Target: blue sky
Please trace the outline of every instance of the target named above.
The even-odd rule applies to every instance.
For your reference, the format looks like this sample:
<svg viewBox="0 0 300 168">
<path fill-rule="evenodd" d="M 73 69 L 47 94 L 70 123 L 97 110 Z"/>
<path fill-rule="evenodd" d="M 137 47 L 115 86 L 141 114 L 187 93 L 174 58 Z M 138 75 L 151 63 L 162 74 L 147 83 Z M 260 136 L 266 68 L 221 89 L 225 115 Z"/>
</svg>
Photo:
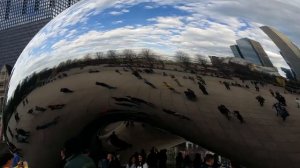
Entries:
<svg viewBox="0 0 300 168">
<path fill-rule="evenodd" d="M 192 58 L 199 54 L 205 56 L 214 55 L 226 57 L 227 56 L 233 56 L 229 47 L 230 45 L 235 44 L 235 40 L 246 37 L 260 42 L 270 58 L 273 64 L 277 67 L 288 67 L 279 53 L 279 49 L 275 45 L 258 27 L 265 25 L 274 27 L 288 36 L 296 45 L 300 46 L 300 30 L 299 19 L 300 3 L 297 1 L 267 0 L 263 3 L 259 0 L 238 0 L 234 1 L 222 0 L 191 0 L 187 1 L 181 0 L 86 0 L 78 3 L 59 15 L 37 34 L 23 52 L 16 64 L 16 67 L 28 67 L 25 69 L 20 69 L 16 68 L 12 78 L 18 83 L 24 76 L 28 76 L 31 73 L 39 71 L 46 67 L 52 67 L 65 60 L 78 58 L 90 53 L 101 51 L 105 52 L 112 49 L 119 50 L 130 48 L 138 50 L 144 48 L 149 48 L 169 58 L 171 58 L 178 49 L 188 53 Z"/>
</svg>

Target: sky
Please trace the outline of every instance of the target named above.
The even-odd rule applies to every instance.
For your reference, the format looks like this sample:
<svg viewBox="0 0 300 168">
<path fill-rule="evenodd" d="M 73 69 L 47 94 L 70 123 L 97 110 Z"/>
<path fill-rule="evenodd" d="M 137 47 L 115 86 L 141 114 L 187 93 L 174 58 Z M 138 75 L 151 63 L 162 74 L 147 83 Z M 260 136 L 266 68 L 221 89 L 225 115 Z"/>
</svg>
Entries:
<svg viewBox="0 0 300 168">
<path fill-rule="evenodd" d="M 92 53 L 100 51 L 105 52 L 108 50 L 120 50 L 129 48 L 137 50 L 144 48 L 149 48 L 169 59 L 179 50 L 186 52 L 193 58 L 197 53 L 206 56 L 214 55 L 224 57 L 233 56 L 229 46 L 235 44 L 238 39 L 246 37 L 260 42 L 273 63 L 276 67 L 289 67 L 281 56 L 277 47 L 259 27 L 265 25 L 273 27 L 286 35 L 298 46 L 300 46 L 300 27 L 299 20 L 300 2 L 297 0 L 291 0 L 287 2 L 283 0 L 250 0 L 142 0 L 84 0 L 76 4 L 56 17 L 37 34 L 22 53 L 16 64 L 10 85 L 12 89 L 9 90 L 9 94 L 12 93 L 14 87 L 25 77 L 35 72 L 38 72 L 47 67 L 51 68 L 66 60 L 83 57 L 88 53 Z"/>
</svg>

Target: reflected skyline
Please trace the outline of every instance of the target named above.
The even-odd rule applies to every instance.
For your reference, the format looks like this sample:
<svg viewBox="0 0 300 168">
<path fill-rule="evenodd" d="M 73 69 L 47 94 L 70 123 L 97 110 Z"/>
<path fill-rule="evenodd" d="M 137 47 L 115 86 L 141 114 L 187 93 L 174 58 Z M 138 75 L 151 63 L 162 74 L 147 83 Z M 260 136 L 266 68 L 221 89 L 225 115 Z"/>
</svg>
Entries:
<svg viewBox="0 0 300 168">
<path fill-rule="evenodd" d="M 60 161 L 59 154 L 65 142 L 74 136 L 82 140 L 82 145 L 98 156 L 97 152 L 110 151 L 118 146 L 104 137 L 99 137 L 104 128 L 115 122 L 141 122 L 169 133 L 175 136 L 164 136 L 163 132 L 157 134 L 172 141 L 176 136 L 198 144 L 210 150 L 242 163 L 249 167 L 285 167 L 287 162 L 291 163 L 291 167 L 299 165 L 299 130 L 300 86 L 298 82 L 282 77 L 275 67 L 288 67 L 275 44 L 259 27 L 266 25 L 277 29 L 288 36 L 296 45 L 300 43 L 296 16 L 291 17 L 300 10 L 293 3 L 278 1 L 262 4 L 259 0 L 245 1 L 191 0 L 187 1 L 173 0 L 162 1 L 156 0 L 86 0 L 81 1 L 60 14 L 42 29 L 27 46 L 16 63 L 10 81 L 3 117 L 4 138 L 13 151 L 19 152 L 34 167 L 47 163 L 46 167 L 57 167 Z M 155 136 L 151 136 L 152 128 L 139 130 L 152 137 L 145 142 L 135 137 L 123 123 L 119 131 L 115 127 L 111 131 L 127 144 L 122 152 L 126 152 L 130 143 L 135 151 L 141 144 L 147 146 L 164 145 L 159 137 L 154 144 Z M 232 44 L 237 44 L 244 58 L 269 58 L 274 66 L 260 66 L 258 61 L 234 57 L 230 48 Z M 240 45 L 238 39 L 252 39 L 247 45 Z M 25 130 L 26 136 L 18 133 L 19 128 Z M 39 151 L 48 151 L 38 155 Z"/>
<path fill-rule="evenodd" d="M 20 69 L 15 68 L 16 73 L 13 74 L 12 79 L 14 81 L 20 81 L 23 77 L 35 72 L 42 70 L 44 64 L 52 68 L 59 62 L 74 58 L 82 57 L 89 52 L 105 52 L 110 49 L 120 50 L 130 47 L 134 49 L 148 48 L 156 50 L 162 54 L 167 56 L 172 57 L 177 50 L 182 50 L 189 53 L 192 57 L 197 54 L 208 56 L 212 55 L 223 56 L 233 56 L 229 48 L 237 39 L 245 37 L 251 38 L 260 42 L 265 49 L 275 67 L 288 67 L 280 55 L 277 48 L 273 43 L 259 28 L 260 26 L 267 25 L 279 27 L 280 23 L 287 22 L 283 18 L 277 17 L 278 24 L 273 24 L 267 20 L 271 17 L 268 14 L 260 12 L 261 16 L 257 16 L 254 11 L 250 12 L 251 7 L 255 2 L 240 1 L 234 2 L 227 2 L 209 1 L 199 2 L 195 1 L 183 2 L 174 0 L 165 2 L 156 1 L 152 2 L 140 1 L 103 1 L 99 2 L 91 0 L 80 2 L 70 9 L 65 11 L 54 19 L 36 35 L 29 45 L 25 49 L 17 62 L 15 67 L 29 67 Z M 273 15 L 278 15 L 271 11 L 279 10 L 281 3 L 275 2 L 268 7 Z M 289 35 L 298 35 L 292 25 L 290 30 L 283 31 Z M 258 12 L 266 6 L 262 5 L 255 8 Z M 236 13 L 229 12 L 228 9 L 236 9 Z M 286 3 L 287 7 L 292 8 L 292 4 Z M 238 11 L 247 9 L 246 12 L 238 13 Z M 292 40 L 298 39 L 292 36 Z M 300 44 L 296 40 L 295 44 Z M 11 86 L 16 86 L 15 82 Z"/>
</svg>

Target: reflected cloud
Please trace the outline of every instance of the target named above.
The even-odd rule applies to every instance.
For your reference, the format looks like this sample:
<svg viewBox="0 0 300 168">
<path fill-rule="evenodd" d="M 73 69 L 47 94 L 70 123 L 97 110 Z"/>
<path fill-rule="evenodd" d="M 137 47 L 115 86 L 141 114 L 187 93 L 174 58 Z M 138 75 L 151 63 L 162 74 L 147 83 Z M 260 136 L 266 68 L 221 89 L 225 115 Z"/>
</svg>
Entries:
<svg viewBox="0 0 300 168">
<path fill-rule="evenodd" d="M 197 53 L 205 56 L 216 55 L 223 57 L 229 56 L 233 56 L 229 46 L 235 43 L 235 40 L 246 37 L 259 41 L 269 55 L 272 62 L 278 67 L 289 67 L 279 54 L 279 50 L 274 44 L 259 28 L 261 25 L 268 25 L 273 26 L 281 30 L 288 35 L 294 40 L 296 44 L 300 44 L 299 40 L 299 26 L 291 23 L 296 23 L 295 11 L 299 11 L 299 6 L 289 2 L 276 1 L 271 3 L 260 3 L 256 0 L 251 2 L 246 0 L 232 1 L 220 1 L 210 0 L 200 1 L 192 0 L 187 2 L 178 0 L 158 1 L 116 0 L 106 0 L 102 1 L 88 0 L 79 3 L 59 15 L 54 19 L 36 35 L 25 49 L 16 63 L 9 90 L 8 95 L 10 97 L 17 85 L 26 77 L 47 68 L 51 68 L 66 60 L 83 58 L 87 53 L 104 52 L 108 50 L 121 50 L 127 48 L 138 50 L 144 48 L 152 49 L 164 55 L 170 60 L 177 50 L 181 50 L 189 53 L 191 57 L 195 57 Z M 279 10 L 283 7 L 290 10 Z"/>
</svg>

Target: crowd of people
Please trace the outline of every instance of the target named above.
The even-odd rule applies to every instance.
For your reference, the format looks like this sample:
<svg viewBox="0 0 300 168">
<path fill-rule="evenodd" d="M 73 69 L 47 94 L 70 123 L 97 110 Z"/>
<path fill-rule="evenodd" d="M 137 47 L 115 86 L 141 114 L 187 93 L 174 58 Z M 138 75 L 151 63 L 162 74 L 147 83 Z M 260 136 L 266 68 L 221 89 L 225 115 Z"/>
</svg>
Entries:
<svg viewBox="0 0 300 168">
<path fill-rule="evenodd" d="M 116 153 L 108 152 L 106 154 L 102 153 L 97 158 L 90 156 L 89 150 L 85 150 L 81 147 L 79 139 L 75 138 L 72 138 L 65 143 L 61 151 L 61 156 L 62 162 L 61 167 L 66 168 L 83 168 L 81 167 L 90 168 L 165 168 L 169 167 L 167 164 L 168 157 L 166 149 L 158 150 L 154 147 L 147 153 L 144 149 L 131 155 L 126 163 L 121 163 L 120 158 Z M 177 168 L 219 168 L 221 165 L 219 161 L 219 156 L 215 154 L 208 153 L 202 158 L 201 153 L 196 153 L 192 159 L 190 155 L 179 152 L 176 157 L 174 166 Z"/>
</svg>

